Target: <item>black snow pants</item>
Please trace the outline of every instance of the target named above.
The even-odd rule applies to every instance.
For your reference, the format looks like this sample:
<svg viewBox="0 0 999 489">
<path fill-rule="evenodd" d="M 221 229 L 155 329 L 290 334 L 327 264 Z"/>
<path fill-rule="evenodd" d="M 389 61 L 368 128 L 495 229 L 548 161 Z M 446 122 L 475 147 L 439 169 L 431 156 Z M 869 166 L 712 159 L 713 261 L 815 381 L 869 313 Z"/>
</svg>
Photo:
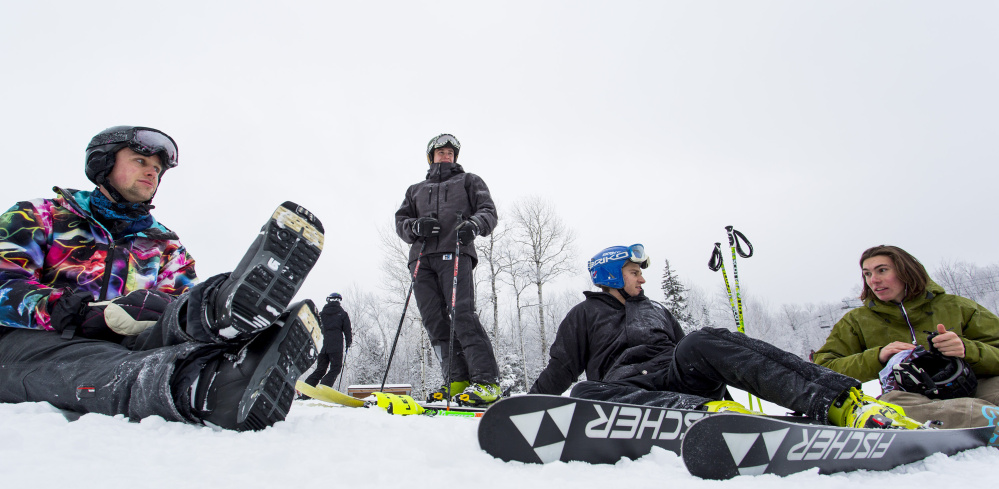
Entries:
<svg viewBox="0 0 999 489">
<path fill-rule="evenodd" d="M 127 337 L 121 343 L 77 337 L 65 340 L 58 332 L 0 327 L 0 403 L 47 402 L 58 408 L 79 413 L 98 413 L 112 416 L 122 414 L 133 420 L 156 415 L 170 421 L 198 422 L 191 410 L 189 388 L 205 364 L 224 350 L 225 346 L 199 318 L 205 291 L 225 278 L 222 274 L 195 286 L 172 302 L 156 323 L 135 337 Z"/>
<path fill-rule="evenodd" d="M 828 409 L 838 396 L 851 387 L 860 387 L 860 381 L 803 360 L 768 343 L 723 329 L 705 328 L 687 335 L 677 345 L 671 365 L 665 370 L 613 382 L 584 381 L 574 386 L 571 392 L 572 397 L 686 409 L 695 409 L 710 401 L 723 399 L 727 384 L 822 422 L 828 422 Z"/>
<path fill-rule="evenodd" d="M 469 381 L 477 383 L 497 383 L 498 368 L 491 343 L 475 312 L 474 288 L 472 259 L 468 255 L 460 254 L 456 294 L 453 351 L 449 346 L 451 323 L 449 316 L 453 286 L 454 272 L 453 253 L 423 256 L 414 287 L 414 293 L 421 316 L 432 345 L 441 361 L 443 379 L 447 379 L 447 372 L 450 367 L 451 381 Z M 414 263 L 409 266 L 413 272 Z"/>
<path fill-rule="evenodd" d="M 334 382 L 341 371 L 343 359 L 343 335 L 341 331 L 336 334 L 330 334 L 324 335 L 323 347 L 318 356 L 316 368 L 306 379 L 305 382 L 310 385 L 315 386 L 319 383 L 332 387 Z"/>
</svg>

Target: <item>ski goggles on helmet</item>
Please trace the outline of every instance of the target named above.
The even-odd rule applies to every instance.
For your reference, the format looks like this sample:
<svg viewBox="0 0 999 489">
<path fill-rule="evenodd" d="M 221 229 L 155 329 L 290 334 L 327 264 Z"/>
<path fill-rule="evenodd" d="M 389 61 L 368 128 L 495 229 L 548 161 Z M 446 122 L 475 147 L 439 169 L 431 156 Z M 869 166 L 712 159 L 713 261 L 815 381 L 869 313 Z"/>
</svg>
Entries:
<svg viewBox="0 0 999 489">
<path fill-rule="evenodd" d="M 159 154 L 165 155 L 165 161 L 160 162 L 166 168 L 175 168 L 178 164 L 178 151 L 177 146 L 173 139 L 159 130 L 143 127 L 135 127 L 125 130 L 112 132 L 100 135 L 90 142 L 90 147 L 109 144 L 117 144 L 126 143 L 129 148 L 138 153 L 148 156 Z"/>
<path fill-rule="evenodd" d="M 436 149 L 450 145 L 457 151 L 460 150 L 460 144 L 456 138 L 450 134 L 442 134 L 432 139 L 428 145 L 427 152 L 429 153 Z"/>
<path fill-rule="evenodd" d="M 650 263 L 650 260 L 642 244 L 634 244 L 628 247 L 629 257 L 629 261 L 640 264 L 643 269 L 648 267 Z"/>
</svg>

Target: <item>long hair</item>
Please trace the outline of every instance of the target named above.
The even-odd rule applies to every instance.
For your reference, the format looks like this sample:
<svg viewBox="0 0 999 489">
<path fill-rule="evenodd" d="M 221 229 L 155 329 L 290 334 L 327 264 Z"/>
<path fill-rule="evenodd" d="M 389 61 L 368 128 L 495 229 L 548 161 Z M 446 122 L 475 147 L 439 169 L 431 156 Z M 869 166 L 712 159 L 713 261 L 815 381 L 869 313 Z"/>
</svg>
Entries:
<svg viewBox="0 0 999 489">
<path fill-rule="evenodd" d="M 870 258 L 877 256 L 885 256 L 889 258 L 894 266 L 896 275 L 905 286 L 906 294 L 903 300 L 907 300 L 922 296 L 925 292 L 929 277 L 924 266 L 913 256 L 899 247 L 888 245 L 880 245 L 869 248 L 862 253 L 859 264 L 863 269 L 863 262 Z M 870 289 L 862 273 L 862 291 L 860 299 L 865 302 L 876 297 L 875 293 Z"/>
</svg>

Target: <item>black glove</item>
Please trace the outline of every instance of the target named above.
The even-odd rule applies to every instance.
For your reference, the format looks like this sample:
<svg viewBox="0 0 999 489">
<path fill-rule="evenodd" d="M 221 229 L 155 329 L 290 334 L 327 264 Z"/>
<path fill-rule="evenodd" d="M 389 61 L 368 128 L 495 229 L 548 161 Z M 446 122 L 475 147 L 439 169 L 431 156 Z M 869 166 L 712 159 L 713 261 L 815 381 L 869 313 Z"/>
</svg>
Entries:
<svg viewBox="0 0 999 489">
<path fill-rule="evenodd" d="M 476 223 L 472 220 L 466 220 L 457 226 L 457 232 L 458 240 L 461 245 L 467 245 L 473 242 L 475 237 L 479 235 L 479 229 Z"/>
<path fill-rule="evenodd" d="M 142 289 L 109 301 L 93 302 L 93 298 L 89 293 L 81 292 L 60 298 L 51 316 L 53 325 L 57 331 L 61 332 L 68 327 L 76 327 L 76 332 L 84 337 L 114 340 L 123 336 L 135 336 L 154 324 L 172 301 L 174 297 L 162 292 Z"/>
<path fill-rule="evenodd" d="M 414 234 L 424 238 L 436 236 L 440 233 L 440 224 L 438 220 L 432 217 L 422 217 L 415 220 L 412 226 Z"/>
</svg>

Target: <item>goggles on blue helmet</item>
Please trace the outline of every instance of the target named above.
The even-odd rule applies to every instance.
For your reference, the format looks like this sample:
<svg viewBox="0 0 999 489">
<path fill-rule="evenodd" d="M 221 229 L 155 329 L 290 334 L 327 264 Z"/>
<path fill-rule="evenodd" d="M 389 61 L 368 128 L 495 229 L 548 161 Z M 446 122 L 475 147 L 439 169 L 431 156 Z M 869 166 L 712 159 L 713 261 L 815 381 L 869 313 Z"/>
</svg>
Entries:
<svg viewBox="0 0 999 489">
<path fill-rule="evenodd" d="M 148 156 L 163 154 L 161 164 L 166 168 L 175 168 L 178 163 L 178 150 L 176 144 L 172 138 L 159 130 L 143 127 L 132 127 L 117 131 L 104 132 L 93 138 L 88 146 L 88 150 L 99 146 L 125 143 L 129 148 L 138 153 Z"/>
<path fill-rule="evenodd" d="M 596 255 L 588 262 L 587 267 L 594 285 L 620 289 L 624 287 L 623 275 L 621 271 L 624 265 L 628 262 L 638 263 L 643 270 L 650 265 L 650 260 L 642 244 L 635 244 L 628 247 L 620 246 L 608 247 Z"/>
</svg>

